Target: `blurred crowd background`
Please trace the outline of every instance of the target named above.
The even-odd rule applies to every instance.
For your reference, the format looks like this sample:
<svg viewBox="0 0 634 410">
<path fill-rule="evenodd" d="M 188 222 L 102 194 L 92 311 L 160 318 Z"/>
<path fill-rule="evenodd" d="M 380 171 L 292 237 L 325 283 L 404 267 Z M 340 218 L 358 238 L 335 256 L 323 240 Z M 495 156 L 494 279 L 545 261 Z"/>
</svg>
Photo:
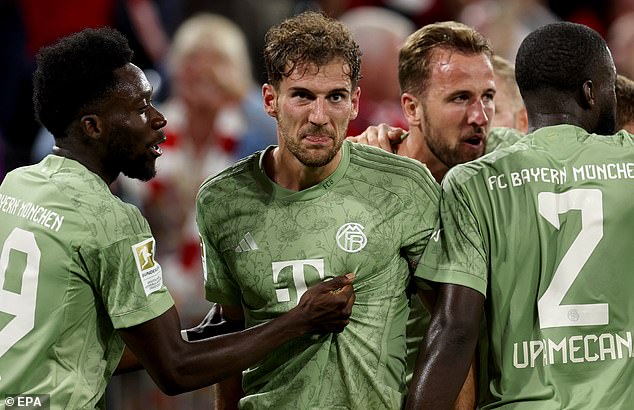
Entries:
<svg viewBox="0 0 634 410">
<path fill-rule="evenodd" d="M 163 267 L 164 279 L 176 301 L 184 328 L 197 324 L 211 306 L 204 300 L 198 238 L 194 219 L 195 193 L 205 177 L 221 170 L 238 159 L 276 142 L 275 122 L 263 112 L 260 87 L 266 80 L 261 58 L 264 34 L 270 26 L 304 10 L 320 10 L 345 22 L 351 29 L 363 52 L 360 115 L 350 126 L 349 135 L 356 135 L 372 124 L 385 123 L 406 127 L 400 106 L 397 73 L 398 47 L 409 34 L 425 24 L 446 20 L 456 20 L 472 26 L 489 38 L 495 52 L 513 62 L 516 50 L 525 35 L 541 25 L 560 20 L 582 23 L 598 31 L 610 45 L 619 74 L 634 78 L 634 0 L 383 0 L 33 0 L 0 0 L 0 180 L 12 169 L 37 162 L 51 150 L 53 138 L 34 121 L 31 80 L 37 50 L 63 36 L 87 27 L 112 26 L 127 35 L 135 54 L 134 63 L 142 68 L 154 86 L 154 102 L 168 119 L 163 157 L 157 161 L 158 177 L 145 185 L 122 177 L 111 189 L 122 198 L 139 206 L 149 221 L 157 241 L 157 258 Z M 194 409 L 211 408 L 211 388 L 175 397 L 164 396 L 143 371 L 114 378 L 108 393 L 109 409 Z"/>
</svg>

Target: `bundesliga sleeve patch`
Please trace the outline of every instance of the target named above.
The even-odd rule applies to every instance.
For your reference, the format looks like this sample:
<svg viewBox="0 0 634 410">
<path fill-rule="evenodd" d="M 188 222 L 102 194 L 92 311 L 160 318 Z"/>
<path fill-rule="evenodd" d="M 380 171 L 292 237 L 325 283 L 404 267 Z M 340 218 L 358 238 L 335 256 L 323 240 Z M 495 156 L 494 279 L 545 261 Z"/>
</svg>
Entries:
<svg viewBox="0 0 634 410">
<path fill-rule="evenodd" d="M 136 263 L 137 268 L 146 296 L 162 288 L 163 284 L 162 277 L 162 270 L 160 265 L 156 262 L 154 257 L 155 247 L 155 241 L 153 237 L 146 240 L 133 245 L 132 244 L 132 249 Z"/>
</svg>

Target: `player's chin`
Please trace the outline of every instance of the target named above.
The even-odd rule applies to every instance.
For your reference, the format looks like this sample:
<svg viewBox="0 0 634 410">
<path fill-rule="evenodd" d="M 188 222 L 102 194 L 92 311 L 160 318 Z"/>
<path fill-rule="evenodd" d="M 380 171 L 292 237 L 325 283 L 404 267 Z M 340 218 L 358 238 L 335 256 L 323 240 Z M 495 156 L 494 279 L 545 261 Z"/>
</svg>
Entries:
<svg viewBox="0 0 634 410">
<path fill-rule="evenodd" d="M 133 166 L 128 167 L 121 172 L 126 176 L 133 179 L 137 179 L 143 181 L 148 181 L 156 176 L 156 172 L 155 159 L 151 159 L 143 162 L 138 162 Z"/>
</svg>

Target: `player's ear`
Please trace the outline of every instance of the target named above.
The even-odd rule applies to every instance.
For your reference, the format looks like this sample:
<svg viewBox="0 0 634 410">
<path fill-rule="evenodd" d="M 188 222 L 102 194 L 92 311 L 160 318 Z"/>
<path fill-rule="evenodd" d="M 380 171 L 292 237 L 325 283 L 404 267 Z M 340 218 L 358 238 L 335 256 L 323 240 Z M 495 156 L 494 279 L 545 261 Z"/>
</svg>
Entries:
<svg viewBox="0 0 634 410">
<path fill-rule="evenodd" d="M 411 127 L 420 125 L 421 114 L 422 106 L 419 101 L 417 97 L 412 94 L 406 92 L 401 95 L 401 105 L 404 116 L 410 126 Z"/>
<path fill-rule="evenodd" d="M 360 99 L 361 91 L 360 87 L 356 87 L 356 88 L 353 92 L 351 98 L 352 109 L 349 118 L 349 120 L 353 120 L 357 117 L 359 110 L 359 103 Z"/>
<path fill-rule="evenodd" d="M 585 80 L 582 86 L 582 99 L 581 103 L 584 108 L 592 108 L 596 102 L 595 97 L 594 86 L 592 80 Z"/>
<path fill-rule="evenodd" d="M 277 94 L 273 86 L 267 83 L 262 86 L 262 93 L 265 112 L 270 116 L 277 119 Z"/>
<path fill-rule="evenodd" d="M 94 114 L 88 114 L 82 116 L 80 120 L 80 127 L 84 134 L 91 138 L 95 139 L 99 139 L 103 132 L 103 123 L 101 119 L 98 115 Z"/>
</svg>

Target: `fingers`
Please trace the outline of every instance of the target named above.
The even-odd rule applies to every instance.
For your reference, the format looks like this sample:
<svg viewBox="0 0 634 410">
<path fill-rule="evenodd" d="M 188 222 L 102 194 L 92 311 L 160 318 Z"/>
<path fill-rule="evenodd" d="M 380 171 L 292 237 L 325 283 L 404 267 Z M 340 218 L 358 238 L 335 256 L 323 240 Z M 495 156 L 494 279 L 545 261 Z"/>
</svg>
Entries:
<svg viewBox="0 0 634 410">
<path fill-rule="evenodd" d="M 310 287 L 302 296 L 296 308 L 301 311 L 312 332 L 319 333 L 339 333 L 348 325 L 350 316 L 352 312 L 355 296 L 353 287 L 354 273 L 349 274 L 336 277 L 330 280 L 324 281 Z"/>
<path fill-rule="evenodd" d="M 315 286 L 321 286 L 325 291 L 329 291 L 333 293 L 338 293 L 344 286 L 352 284 L 355 276 L 354 273 L 348 273 L 348 274 L 336 277 L 330 280 L 322 282 Z"/>
<path fill-rule="evenodd" d="M 352 312 L 352 308 L 356 298 L 356 293 L 355 295 L 353 287 L 352 285 L 348 285 L 341 289 L 341 294 L 347 297 L 348 298 L 346 306 L 344 309 L 344 314 L 350 316 Z"/>
<path fill-rule="evenodd" d="M 384 130 L 384 137 L 389 140 L 392 145 L 400 143 L 407 135 L 409 133 L 401 128 L 394 127 L 391 127 L 387 126 L 390 128 Z"/>
<path fill-rule="evenodd" d="M 353 136 L 346 138 L 350 141 L 377 147 L 389 152 L 394 152 L 394 145 L 400 143 L 402 140 L 402 136 L 406 134 L 405 130 L 396 127 L 392 127 L 387 124 L 382 123 L 377 126 L 370 126 L 361 134 L 357 136 Z"/>
</svg>

